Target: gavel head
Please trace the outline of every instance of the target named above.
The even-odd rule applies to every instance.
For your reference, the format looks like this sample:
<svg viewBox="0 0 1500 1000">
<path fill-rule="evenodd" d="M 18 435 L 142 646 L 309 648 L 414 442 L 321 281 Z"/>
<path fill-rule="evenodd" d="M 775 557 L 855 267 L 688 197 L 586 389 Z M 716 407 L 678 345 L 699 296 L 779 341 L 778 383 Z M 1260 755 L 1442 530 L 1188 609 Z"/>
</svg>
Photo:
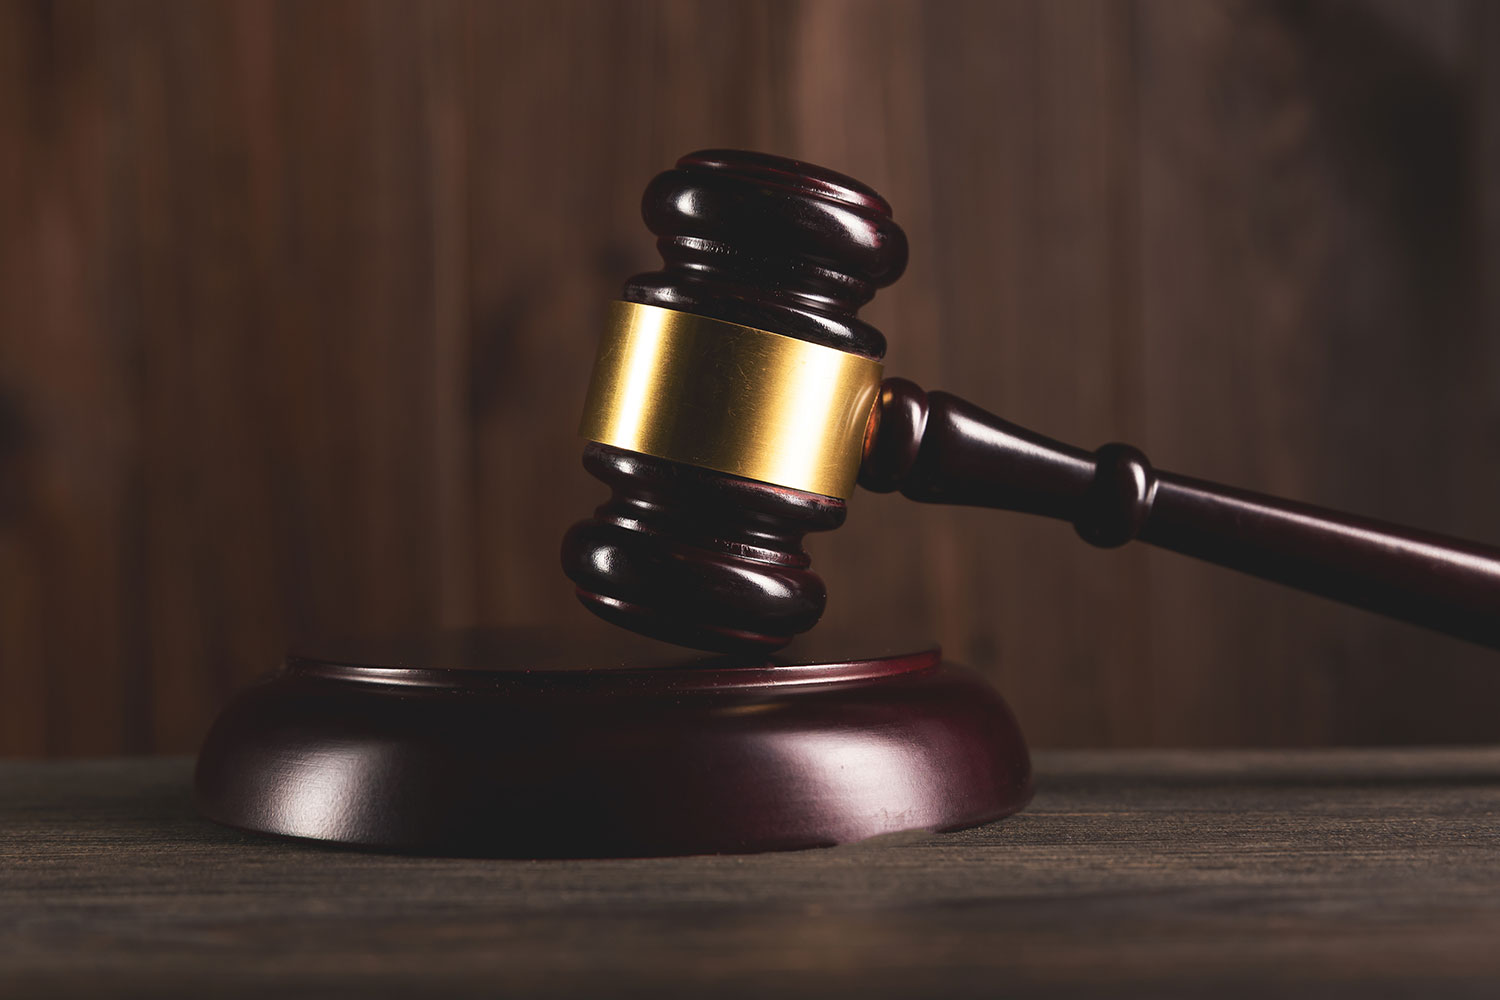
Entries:
<svg viewBox="0 0 1500 1000">
<path fill-rule="evenodd" d="M 827 594 L 801 543 L 805 533 L 832 529 L 843 523 L 879 385 L 885 337 L 855 316 L 859 308 L 904 271 L 907 243 L 883 198 L 859 182 L 824 168 L 765 154 L 711 149 L 688 155 L 649 183 L 643 199 L 643 219 L 657 237 L 663 268 L 629 279 L 611 313 L 584 408 L 584 468 L 611 488 L 610 499 L 565 535 L 561 562 L 586 607 L 617 625 L 683 645 L 725 652 L 775 649 L 818 622 Z"/>
</svg>

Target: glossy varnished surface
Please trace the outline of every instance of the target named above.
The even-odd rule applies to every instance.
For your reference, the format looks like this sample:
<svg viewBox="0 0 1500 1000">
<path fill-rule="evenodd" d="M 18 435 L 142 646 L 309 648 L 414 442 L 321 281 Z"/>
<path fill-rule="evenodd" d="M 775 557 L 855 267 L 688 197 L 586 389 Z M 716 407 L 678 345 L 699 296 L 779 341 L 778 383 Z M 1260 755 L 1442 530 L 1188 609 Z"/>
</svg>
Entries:
<svg viewBox="0 0 1500 1000">
<path fill-rule="evenodd" d="M 842 498 L 714 471 L 709 468 L 592 443 L 585 450 L 584 467 L 611 488 L 610 500 L 567 530 L 560 559 L 584 606 L 621 627 L 697 648 L 735 651 L 778 648 L 817 623 L 825 607 L 826 590 L 801 542 L 805 534 L 841 525 L 845 508 Z M 663 262 L 660 270 L 634 276 L 623 286 L 623 299 L 758 329 L 880 361 L 886 346 L 882 333 L 856 316 L 879 289 L 895 281 L 906 268 L 907 241 L 884 198 L 856 179 L 811 163 L 747 150 L 704 150 L 684 156 L 648 183 L 640 205 Z M 719 415 L 682 418 L 716 424 Z M 731 405 L 733 392 L 708 405 Z"/>
<path fill-rule="evenodd" d="M 254 831 L 425 853 L 512 857 L 594 857 L 756 852 L 833 845 L 894 832 L 968 827 L 1012 813 L 1030 798 L 1030 763 L 1021 734 L 1004 700 L 973 672 L 944 662 L 935 646 L 874 640 L 822 641 L 756 659 L 713 657 L 627 635 L 591 618 L 576 630 L 518 629 L 437 633 L 404 640 L 319 643 L 295 653 L 283 670 L 240 693 L 221 713 L 201 750 L 195 781 L 200 807 L 211 819 Z"/>
<path fill-rule="evenodd" d="M 825 850 L 739 857 L 563 862 L 507 862 L 375 855 L 251 837 L 204 822 L 191 809 L 188 760 L 0 764 L 0 984 L 13 995 L 293 996 L 431 994 L 806 996 L 1130 996 L 1301 997 L 1494 996 L 1500 957 L 1500 749 L 1450 751 L 1069 753 L 1039 754 L 1039 794 L 1031 809 L 1005 822 L 949 835 L 914 835 Z"/>
<path fill-rule="evenodd" d="M 1091 453 L 1008 422 L 948 392 L 925 392 L 905 378 L 886 379 L 866 426 L 863 409 L 846 405 L 826 374 L 803 382 L 807 360 L 784 366 L 722 360 L 683 341 L 653 335 L 628 364 L 604 361 L 615 353 L 606 337 L 597 370 L 583 429 L 593 441 L 641 451 L 643 468 L 656 464 L 736 473 L 761 491 L 849 495 L 846 483 L 836 488 L 781 471 L 783 461 L 829 436 L 851 442 L 863 430 L 862 486 L 927 502 L 992 507 L 1070 520 L 1084 539 L 1105 549 L 1142 541 L 1494 647 L 1500 644 L 1500 549 L 1153 469 L 1139 448 L 1114 442 Z M 829 323 L 846 324 L 877 287 L 897 278 L 906 264 L 906 242 L 885 201 L 857 182 L 812 164 L 752 152 L 712 151 L 686 156 L 650 184 L 642 204 L 664 260 L 664 270 L 627 283 L 626 298 L 649 288 L 674 293 L 655 302 L 687 325 L 709 289 L 714 302 L 750 303 L 800 317 L 811 302 Z M 822 588 L 787 525 L 770 521 L 786 544 L 768 549 L 737 536 L 743 513 L 682 503 L 670 476 L 615 476 L 612 500 L 567 532 L 561 562 L 585 604 L 616 624 L 675 642 L 714 649 L 775 648 L 821 614 Z M 796 448 L 778 430 L 785 397 L 806 397 L 790 410 Z M 705 328 L 705 338 L 731 341 L 743 328 L 721 324 Z M 767 326 L 783 344 L 805 336 L 784 321 Z M 696 597 L 714 577 L 734 585 L 708 602 Z M 787 586 L 777 571 L 794 560 L 802 586 Z M 654 516 L 636 519 L 613 509 L 633 503 Z M 618 421 L 627 435 L 603 433 Z"/>
<path fill-rule="evenodd" d="M 1108 444 L 1091 453 L 1018 426 L 946 392 L 926 393 L 908 380 L 893 377 L 884 383 L 861 471 L 861 484 L 883 493 L 896 489 L 918 501 L 988 507 L 1048 516 L 1072 522 L 1079 535 L 1093 545 L 1109 549 L 1137 540 L 1500 649 L 1500 548 L 1458 539 L 1153 469 L 1145 455 L 1131 445 Z"/>
</svg>

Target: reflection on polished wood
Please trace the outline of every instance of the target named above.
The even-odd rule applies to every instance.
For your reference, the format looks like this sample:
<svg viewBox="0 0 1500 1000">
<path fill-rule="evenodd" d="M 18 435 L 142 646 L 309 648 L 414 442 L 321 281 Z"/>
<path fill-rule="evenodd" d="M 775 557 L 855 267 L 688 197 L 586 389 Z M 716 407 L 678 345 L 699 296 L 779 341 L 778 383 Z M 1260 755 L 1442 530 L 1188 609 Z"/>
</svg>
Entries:
<svg viewBox="0 0 1500 1000">
<path fill-rule="evenodd" d="M 841 642 L 815 636 L 773 656 L 735 659 L 703 655 L 623 633 L 575 609 L 581 624 L 570 629 L 462 630 L 396 640 L 319 643 L 298 648 L 282 670 L 243 691 L 220 713 L 199 756 L 195 784 L 199 805 L 210 819 L 252 831 L 411 852 L 507 857 L 582 857 L 744 853 L 826 846 L 897 832 L 962 828 L 1012 814 L 1031 798 L 1030 762 L 1020 731 L 1003 699 L 974 672 L 944 661 L 934 644 L 881 638 L 876 630 Z"/>
</svg>

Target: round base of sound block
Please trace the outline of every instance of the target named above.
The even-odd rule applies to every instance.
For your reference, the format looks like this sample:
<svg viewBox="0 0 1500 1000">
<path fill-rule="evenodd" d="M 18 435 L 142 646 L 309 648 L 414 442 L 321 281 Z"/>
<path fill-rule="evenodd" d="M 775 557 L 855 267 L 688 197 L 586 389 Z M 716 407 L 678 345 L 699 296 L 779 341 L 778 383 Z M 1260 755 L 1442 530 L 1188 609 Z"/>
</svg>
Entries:
<svg viewBox="0 0 1500 1000">
<path fill-rule="evenodd" d="M 975 673 L 943 661 L 933 646 L 807 640 L 760 663 L 710 657 L 621 633 L 584 627 L 559 631 L 520 629 L 444 632 L 414 639 L 314 645 L 291 655 L 282 670 L 241 693 L 217 719 L 199 756 L 195 782 L 200 809 L 214 821 L 256 832 L 409 852 L 519 858 L 641 856 L 755 852 L 841 844 L 895 831 L 956 829 L 996 819 L 1024 807 L 1031 795 L 1029 758 L 1020 732 L 1005 702 Z"/>
</svg>

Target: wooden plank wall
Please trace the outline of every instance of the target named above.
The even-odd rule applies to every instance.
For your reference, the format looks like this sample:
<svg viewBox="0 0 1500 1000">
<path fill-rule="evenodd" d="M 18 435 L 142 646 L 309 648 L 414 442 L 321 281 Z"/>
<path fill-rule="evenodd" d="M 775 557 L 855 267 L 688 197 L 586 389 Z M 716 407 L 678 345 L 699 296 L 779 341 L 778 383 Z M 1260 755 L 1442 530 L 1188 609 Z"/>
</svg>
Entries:
<svg viewBox="0 0 1500 1000">
<path fill-rule="evenodd" d="M 909 274 L 867 312 L 891 339 L 890 370 L 971 396 L 1017 421 L 1084 445 L 1129 439 L 1166 467 L 1500 544 L 1500 9 L 1484 0 L 1321 2 L 767 0 L 763 2 L 6 2 L 0 5 L 0 754 L 188 751 L 233 688 L 271 665 L 292 632 L 560 620 L 573 612 L 570 586 L 555 569 L 557 538 L 602 492 L 579 468 L 573 424 L 604 304 L 654 253 L 636 210 L 642 184 L 685 150 L 720 145 L 757 147 L 823 162 L 866 179 L 890 198 L 914 245 Z M 1300 744 L 1488 740 L 1500 737 L 1500 663 L 1493 654 L 1157 552 L 1088 550 L 1065 525 L 860 496 L 844 529 L 813 544 L 837 624 L 907 616 L 1002 684 L 1038 745 Z"/>
</svg>

